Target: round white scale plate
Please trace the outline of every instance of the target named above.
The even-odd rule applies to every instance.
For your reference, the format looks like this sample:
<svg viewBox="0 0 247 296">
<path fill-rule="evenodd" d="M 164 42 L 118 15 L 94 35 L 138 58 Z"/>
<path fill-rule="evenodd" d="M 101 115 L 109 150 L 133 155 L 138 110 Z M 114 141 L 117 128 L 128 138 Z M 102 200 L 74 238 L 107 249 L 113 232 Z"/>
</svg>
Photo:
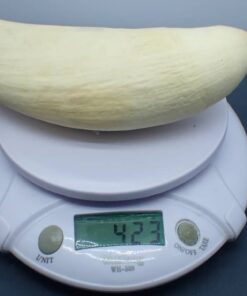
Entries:
<svg viewBox="0 0 247 296">
<path fill-rule="evenodd" d="M 216 151 L 224 137 L 227 125 L 227 103 L 225 99 L 191 118 L 171 124 L 158 127 L 127 132 L 103 132 L 97 133 L 90 131 L 70 129 L 35 120 L 2 107 L 0 109 L 0 141 L 3 150 L 16 166 L 18 170 L 34 183 L 51 191 L 71 197 L 92 200 L 124 200 L 145 197 L 166 191 L 190 179 L 206 166 Z"/>
</svg>

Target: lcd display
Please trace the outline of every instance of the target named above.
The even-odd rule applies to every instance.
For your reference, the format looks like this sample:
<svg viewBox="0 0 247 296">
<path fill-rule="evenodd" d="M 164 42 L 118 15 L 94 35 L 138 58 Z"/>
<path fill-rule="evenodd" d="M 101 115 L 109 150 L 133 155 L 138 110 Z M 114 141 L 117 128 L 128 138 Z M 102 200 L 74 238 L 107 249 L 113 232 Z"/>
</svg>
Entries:
<svg viewBox="0 0 247 296">
<path fill-rule="evenodd" d="M 103 213 L 97 214 L 75 215 L 74 220 L 75 250 L 79 250 L 89 248 L 114 246 L 137 245 L 165 245 L 163 218 L 161 211 L 155 211 L 151 212 L 125 212 Z"/>
</svg>

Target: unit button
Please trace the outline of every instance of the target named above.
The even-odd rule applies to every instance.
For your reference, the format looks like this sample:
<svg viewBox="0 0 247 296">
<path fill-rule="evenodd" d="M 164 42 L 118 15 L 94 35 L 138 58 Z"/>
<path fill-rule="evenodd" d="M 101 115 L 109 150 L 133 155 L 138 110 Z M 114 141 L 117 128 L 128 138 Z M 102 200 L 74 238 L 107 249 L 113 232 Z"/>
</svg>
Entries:
<svg viewBox="0 0 247 296">
<path fill-rule="evenodd" d="M 198 228 L 196 225 L 196 224 L 189 220 L 183 220 L 179 222 L 178 223 L 176 228 L 178 236 L 181 241 L 188 246 L 192 246 L 196 245 L 199 239 L 200 233 Z"/>
<path fill-rule="evenodd" d="M 38 246 L 40 250 L 43 254 L 49 255 L 55 253 L 60 247 L 63 241 L 63 231 L 57 226 L 53 225 L 46 228 L 40 233 L 38 241 Z"/>
</svg>

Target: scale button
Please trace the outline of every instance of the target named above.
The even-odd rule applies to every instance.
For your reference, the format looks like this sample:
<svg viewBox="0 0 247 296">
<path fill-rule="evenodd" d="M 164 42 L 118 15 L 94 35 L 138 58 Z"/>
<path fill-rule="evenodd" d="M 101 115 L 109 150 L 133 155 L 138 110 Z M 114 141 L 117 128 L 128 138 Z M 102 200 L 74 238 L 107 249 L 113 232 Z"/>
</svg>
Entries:
<svg viewBox="0 0 247 296">
<path fill-rule="evenodd" d="M 198 227 L 192 222 L 188 220 L 183 220 L 179 222 L 177 228 L 177 233 L 180 240 L 185 244 L 189 246 L 193 246 L 193 245 L 197 244 L 197 243 L 199 239 L 199 235 L 200 233 Z"/>
<path fill-rule="evenodd" d="M 40 233 L 38 241 L 38 246 L 40 250 L 43 254 L 49 255 L 55 253 L 60 247 L 63 241 L 63 231 L 57 226 L 53 225 L 46 228 Z"/>
</svg>

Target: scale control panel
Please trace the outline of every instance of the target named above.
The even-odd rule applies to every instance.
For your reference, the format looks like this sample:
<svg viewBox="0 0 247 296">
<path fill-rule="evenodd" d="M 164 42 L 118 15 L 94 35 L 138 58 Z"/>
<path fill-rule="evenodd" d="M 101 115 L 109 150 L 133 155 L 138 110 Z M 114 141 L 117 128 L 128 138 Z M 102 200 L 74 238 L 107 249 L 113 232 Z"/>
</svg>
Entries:
<svg viewBox="0 0 247 296">
<path fill-rule="evenodd" d="M 3 245 L 3 249 L 11 252 L 18 258 L 39 272 L 54 279 L 74 286 L 97 290 L 116 291 L 135 290 L 140 286 L 144 288 L 170 281 L 174 278 L 186 273 L 202 263 L 224 244 L 228 238 L 226 233 L 209 217 L 177 200 L 168 196 L 160 196 L 155 198 L 146 199 L 138 203 L 124 203 L 113 208 L 105 206 L 98 207 L 79 202 L 73 203 L 59 202 L 50 207 L 48 211 L 43 211 L 39 215 L 35 214 L 32 220 L 12 232 Z"/>
</svg>

